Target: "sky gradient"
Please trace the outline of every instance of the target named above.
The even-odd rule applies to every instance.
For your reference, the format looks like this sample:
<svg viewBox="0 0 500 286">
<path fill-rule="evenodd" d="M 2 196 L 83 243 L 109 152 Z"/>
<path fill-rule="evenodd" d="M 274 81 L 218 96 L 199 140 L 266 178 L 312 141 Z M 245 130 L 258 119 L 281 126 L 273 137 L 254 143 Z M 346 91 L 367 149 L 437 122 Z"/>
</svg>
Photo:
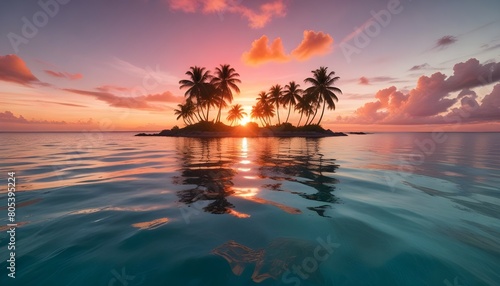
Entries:
<svg viewBox="0 0 500 286">
<path fill-rule="evenodd" d="M 228 0 L 114 0 L 100 1 L 58 0 L 22 1 L 7 0 L 0 3 L 0 131 L 155 131 L 183 125 L 182 120 L 177 121 L 172 109 L 184 100 L 184 90 L 180 90 L 178 83 L 190 66 L 202 66 L 212 70 L 221 64 L 230 64 L 241 76 L 241 93 L 235 96 L 233 103 L 242 104 L 248 113 L 260 90 L 268 90 L 274 84 L 285 85 L 294 80 L 304 88 L 308 86 L 302 81 L 316 68 L 326 66 L 340 78 L 336 86 L 342 90 L 336 110 L 326 112 L 321 125 L 336 131 L 500 131 L 500 2 L 496 0 L 467 1 L 365 0 L 356 1 Z M 290 121 L 295 124 L 300 116 L 292 115 Z"/>
</svg>

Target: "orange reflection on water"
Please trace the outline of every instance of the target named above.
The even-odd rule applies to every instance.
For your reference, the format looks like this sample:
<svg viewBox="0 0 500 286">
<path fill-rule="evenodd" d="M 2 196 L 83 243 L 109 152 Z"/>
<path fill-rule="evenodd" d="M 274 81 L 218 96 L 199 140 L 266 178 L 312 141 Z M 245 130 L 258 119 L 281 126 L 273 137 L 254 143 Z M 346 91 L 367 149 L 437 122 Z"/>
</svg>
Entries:
<svg viewBox="0 0 500 286">
<path fill-rule="evenodd" d="M 141 212 L 157 210 L 165 207 L 163 206 L 153 206 L 149 207 L 112 207 L 92 208 L 75 211 L 69 214 L 75 215 L 80 214 L 88 214 L 95 213 L 101 211 L 124 211 Z"/>
<path fill-rule="evenodd" d="M 169 219 L 165 217 L 166 218 L 162 218 L 156 219 L 151 221 L 143 222 L 132 224 L 132 226 L 141 229 L 153 229 L 158 227 L 168 222 L 169 220 Z"/>
<path fill-rule="evenodd" d="M 229 209 L 229 214 L 239 218 L 249 218 L 250 216 L 250 215 L 245 213 L 239 212 L 233 209 Z"/>
<path fill-rule="evenodd" d="M 234 193 L 233 195 L 236 196 L 243 198 L 247 200 L 261 204 L 265 204 L 274 206 L 288 213 L 293 214 L 300 214 L 302 213 L 299 209 L 295 208 L 282 204 L 272 201 L 267 200 L 256 196 L 259 192 L 259 188 L 243 188 L 233 187 Z"/>
<path fill-rule="evenodd" d="M 261 204 L 265 204 L 270 205 L 277 207 L 282 210 L 290 214 L 300 214 L 302 213 L 301 210 L 272 201 L 267 200 L 262 198 L 256 197 L 248 197 L 247 199 L 254 202 Z"/>
<path fill-rule="evenodd" d="M 244 179 L 248 179 L 252 180 L 259 179 L 259 177 L 257 176 L 243 176 Z"/>
<path fill-rule="evenodd" d="M 247 197 L 252 197 L 256 195 L 259 191 L 259 189 L 257 188 L 245 188 L 233 187 L 234 193 L 234 194 L 232 195 L 246 198 Z"/>
</svg>

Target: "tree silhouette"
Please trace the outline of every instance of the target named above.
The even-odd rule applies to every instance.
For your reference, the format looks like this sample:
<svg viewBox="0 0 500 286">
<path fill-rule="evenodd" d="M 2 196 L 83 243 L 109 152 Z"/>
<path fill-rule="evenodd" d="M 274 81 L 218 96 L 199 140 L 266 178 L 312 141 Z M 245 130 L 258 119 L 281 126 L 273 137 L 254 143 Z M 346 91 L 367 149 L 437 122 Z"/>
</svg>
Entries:
<svg viewBox="0 0 500 286">
<path fill-rule="evenodd" d="M 199 115 L 199 117 L 205 119 L 203 120 L 208 121 L 210 107 L 215 105 L 218 101 L 216 97 L 215 87 L 209 82 L 212 77 L 210 74 L 210 72 L 203 67 L 194 66 L 189 68 L 191 69 L 184 74 L 189 75 L 189 79 L 179 80 L 180 89 L 187 88 L 185 94 L 188 98 L 187 99 L 194 103 L 196 101 L 197 112 L 202 114 L 203 116 Z M 207 109 L 205 114 L 204 109 Z"/>
<path fill-rule="evenodd" d="M 233 98 L 233 91 L 240 94 L 240 90 L 237 84 L 241 83 L 241 80 L 237 78 L 241 76 L 228 64 L 221 65 L 215 68 L 215 75 L 212 79 L 211 82 L 217 90 L 219 103 L 219 109 L 217 117 L 215 122 L 220 122 L 221 112 L 223 107 L 232 102 Z"/>
<path fill-rule="evenodd" d="M 233 125 L 234 121 L 238 121 L 242 119 L 243 117 L 247 115 L 247 113 L 245 112 L 240 104 L 237 104 L 232 106 L 228 113 L 227 120 L 231 122 L 231 126 Z"/>
<path fill-rule="evenodd" d="M 288 121 L 290 114 L 292 106 L 296 106 L 300 98 L 303 91 L 303 90 L 299 88 L 300 85 L 295 83 L 295 81 L 291 81 L 290 83 L 285 86 L 285 89 L 282 95 L 281 103 L 282 103 L 284 107 L 288 106 L 288 112 L 287 117 L 284 123 L 288 123 Z"/>
<path fill-rule="evenodd" d="M 279 106 L 282 100 L 283 90 L 283 89 L 280 84 L 275 84 L 277 85 L 272 86 L 269 91 L 269 98 L 268 100 L 271 105 L 275 105 L 276 107 L 276 113 L 278 120 L 278 125 L 281 124 L 279 114 Z"/>
<path fill-rule="evenodd" d="M 338 76 L 334 77 L 335 72 L 328 73 L 327 67 L 321 67 L 313 71 L 313 77 L 308 77 L 303 81 L 312 85 L 304 91 L 311 96 L 311 101 L 315 102 L 316 108 L 313 118 L 307 123 L 311 124 L 315 117 L 321 103 L 323 104 L 322 112 L 317 124 L 319 125 L 323 117 L 325 108 L 328 104 L 328 109 L 335 109 L 335 103 L 338 99 L 335 93 L 343 93 L 339 88 L 332 86 L 339 78 Z"/>
<path fill-rule="evenodd" d="M 174 109 L 175 116 L 176 115 L 178 115 L 176 119 L 182 118 L 184 122 L 186 125 L 194 123 L 193 122 L 193 118 L 195 115 L 195 107 L 191 100 L 187 100 L 185 104 L 178 104 L 179 109 Z"/>
<path fill-rule="evenodd" d="M 267 125 L 271 125 L 271 118 L 275 115 L 274 111 L 274 107 L 271 103 L 269 96 L 265 91 L 261 91 L 258 96 L 257 101 L 257 108 L 260 109 L 261 113 L 262 113 L 262 117 Z"/>
<path fill-rule="evenodd" d="M 303 96 L 298 98 L 298 100 L 295 106 L 295 110 L 299 112 L 300 113 L 300 117 L 297 126 L 300 126 L 300 123 L 304 114 L 306 115 L 306 124 L 309 119 L 309 118 L 314 112 L 311 102 L 307 93 L 303 93 Z"/>
</svg>

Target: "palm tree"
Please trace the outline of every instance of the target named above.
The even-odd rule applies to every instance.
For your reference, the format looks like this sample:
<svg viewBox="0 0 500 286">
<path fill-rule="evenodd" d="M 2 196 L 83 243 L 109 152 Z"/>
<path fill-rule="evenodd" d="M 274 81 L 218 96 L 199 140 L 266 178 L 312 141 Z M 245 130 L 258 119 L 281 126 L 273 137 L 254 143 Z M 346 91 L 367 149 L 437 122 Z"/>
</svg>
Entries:
<svg viewBox="0 0 500 286">
<path fill-rule="evenodd" d="M 188 100 L 185 105 L 181 104 L 178 104 L 179 109 L 175 109 L 174 111 L 175 115 L 178 115 L 176 119 L 179 120 L 179 118 L 182 118 L 186 126 L 187 125 L 192 124 L 192 120 L 195 113 L 195 108 L 194 104 L 190 101 Z"/>
<path fill-rule="evenodd" d="M 252 106 L 251 110 L 250 115 L 252 119 L 259 119 L 263 127 L 265 125 L 262 118 L 263 118 L 263 115 L 261 105 L 257 104 L 253 106 Z"/>
<path fill-rule="evenodd" d="M 233 125 L 234 121 L 240 120 L 245 116 L 248 114 L 245 112 L 240 104 L 235 104 L 237 105 L 233 105 L 231 109 L 229 110 L 227 118 L 228 121 L 231 121 L 231 126 Z"/>
<path fill-rule="evenodd" d="M 271 118 L 275 116 L 274 107 L 272 104 L 269 94 L 264 91 L 261 91 L 258 95 L 257 101 L 257 105 L 260 110 L 261 110 L 264 121 L 267 125 L 271 125 Z M 267 117 L 267 122 L 266 120 Z"/>
<path fill-rule="evenodd" d="M 303 82 L 312 84 L 312 86 L 306 89 L 305 92 L 311 95 L 311 100 L 316 103 L 316 110 L 313 117 L 309 123 L 309 124 L 313 121 L 316 114 L 321 103 L 323 104 L 322 112 L 317 124 L 319 125 L 323 117 L 326 105 L 328 105 L 328 109 L 335 109 L 335 103 L 338 99 L 335 93 L 343 93 L 339 88 L 332 86 L 339 78 L 338 76 L 334 77 L 335 73 L 333 71 L 329 73 L 327 71 L 327 67 L 321 67 L 313 71 L 313 77 L 306 78 Z"/>
<path fill-rule="evenodd" d="M 215 67 L 215 75 L 212 79 L 211 82 L 217 90 L 219 94 L 219 109 L 217 117 L 216 122 L 220 122 L 221 111 L 225 104 L 227 106 L 226 102 L 231 103 L 233 99 L 233 95 L 232 91 L 240 94 L 240 88 L 236 85 L 242 82 L 237 77 L 241 76 L 235 72 L 235 69 L 228 64 L 222 65 L 221 63 L 220 67 Z"/>
<path fill-rule="evenodd" d="M 279 105 L 282 100 L 283 90 L 283 88 L 278 84 L 271 87 L 269 93 L 269 103 L 271 104 L 275 104 L 276 108 L 276 112 L 278 119 L 278 125 L 282 123 L 280 123 L 279 110 Z"/>
<path fill-rule="evenodd" d="M 208 122 L 210 106 L 214 106 L 216 102 L 215 89 L 213 85 L 209 82 L 211 79 L 210 71 L 203 67 L 194 66 L 189 68 L 191 69 L 184 74 L 189 75 L 189 79 L 179 80 L 180 89 L 187 88 L 185 94 L 188 98 L 187 99 L 193 102 L 196 102 L 197 112 L 203 114 L 203 116 L 199 115 L 200 119 L 201 118 Z M 206 108 L 206 115 L 204 112 L 203 108 Z"/>
<path fill-rule="evenodd" d="M 295 110 L 296 110 L 300 113 L 300 117 L 296 127 L 300 126 L 300 123 L 304 114 L 306 114 L 306 123 L 309 121 L 309 117 L 314 113 L 313 109 L 313 105 L 311 103 L 309 99 L 310 97 L 307 93 L 303 93 L 303 96 L 298 98 L 298 100 L 295 106 Z M 307 125 L 307 124 L 305 124 L 303 125 Z"/>
<path fill-rule="evenodd" d="M 282 96 L 281 103 L 282 103 L 284 107 L 289 106 L 288 113 L 285 123 L 289 122 L 288 121 L 292 106 L 296 106 L 297 103 L 301 97 L 303 90 L 299 88 L 300 85 L 295 83 L 295 81 L 291 81 L 290 83 L 285 86 L 285 89 Z"/>
</svg>

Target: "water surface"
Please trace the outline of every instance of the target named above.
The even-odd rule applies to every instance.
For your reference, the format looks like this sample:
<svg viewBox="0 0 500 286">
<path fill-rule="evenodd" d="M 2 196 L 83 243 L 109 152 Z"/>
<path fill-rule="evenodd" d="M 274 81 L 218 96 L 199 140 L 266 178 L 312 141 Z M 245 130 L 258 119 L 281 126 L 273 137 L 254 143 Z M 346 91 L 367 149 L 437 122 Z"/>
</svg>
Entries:
<svg viewBox="0 0 500 286">
<path fill-rule="evenodd" d="M 214 139 L 149 137 L 133 137 L 131 133 L 13 133 L 0 136 L 1 168 L 3 174 L 15 170 L 17 179 L 17 276 L 15 280 L 6 277 L 6 207 L 2 206 L 1 261 L 1 285 L 462 285 L 496 285 L 500 279 L 500 222 L 500 133 L 450 133 L 437 140 L 429 133 L 372 134 L 316 139 L 292 138 L 236 138 Z M 6 205 L 6 192 L 2 190 L 0 200 Z"/>
</svg>

